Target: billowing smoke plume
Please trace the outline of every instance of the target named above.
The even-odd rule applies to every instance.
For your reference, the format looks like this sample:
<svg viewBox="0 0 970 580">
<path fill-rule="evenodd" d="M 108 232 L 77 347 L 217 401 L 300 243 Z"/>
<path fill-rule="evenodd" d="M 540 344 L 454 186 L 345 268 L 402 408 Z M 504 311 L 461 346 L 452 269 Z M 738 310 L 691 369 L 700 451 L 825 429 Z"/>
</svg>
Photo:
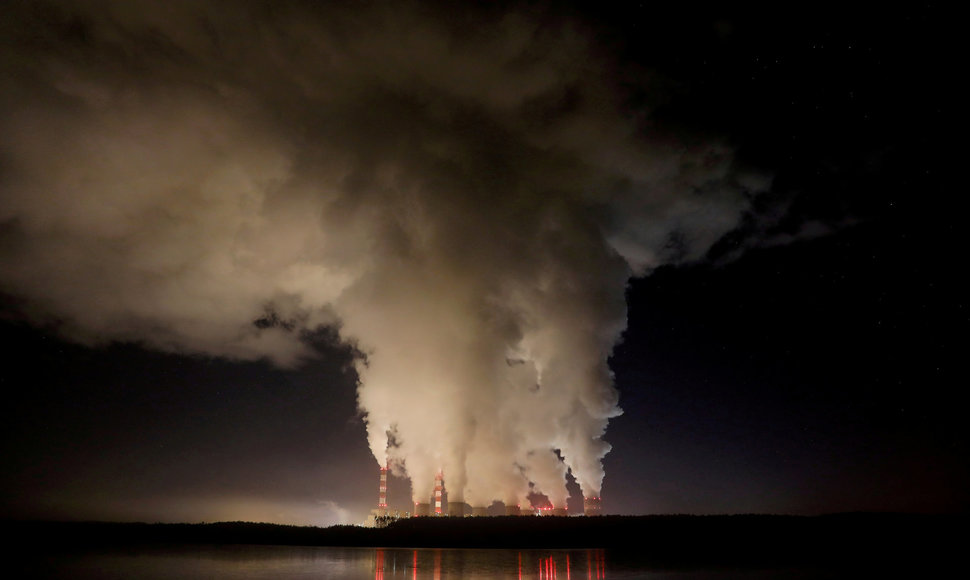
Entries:
<svg viewBox="0 0 970 580">
<path fill-rule="evenodd" d="M 738 178 L 728 149 L 717 143 L 691 145 L 650 135 L 648 110 L 632 110 L 618 82 L 648 84 L 650 77 L 621 69 L 584 27 L 548 12 L 529 10 L 456 11 L 398 2 L 338 8 L 324 2 L 118 2 L 17 2 L 8 4 L 0 29 L 0 290 L 16 301 L 20 312 L 80 342 L 135 341 L 155 349 L 293 364 L 312 354 L 302 339 L 321 325 L 335 326 L 361 350 L 359 400 L 374 457 L 411 476 L 417 498 L 426 498 L 436 470 L 444 469 L 451 494 L 476 505 L 522 499 L 532 488 L 563 506 L 567 468 L 587 495 L 597 495 L 604 477 L 601 460 L 611 447 L 602 439 L 609 419 L 621 413 L 606 360 L 625 326 L 625 281 L 665 261 L 697 258 L 736 222 L 753 182 Z"/>
</svg>

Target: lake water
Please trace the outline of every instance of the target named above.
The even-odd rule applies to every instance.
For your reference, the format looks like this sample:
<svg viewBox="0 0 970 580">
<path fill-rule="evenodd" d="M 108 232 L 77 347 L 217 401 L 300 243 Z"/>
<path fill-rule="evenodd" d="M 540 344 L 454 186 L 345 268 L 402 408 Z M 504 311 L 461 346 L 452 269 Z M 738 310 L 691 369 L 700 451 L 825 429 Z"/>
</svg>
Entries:
<svg viewBox="0 0 970 580">
<path fill-rule="evenodd" d="M 487 550 L 465 549 L 393 549 L 231 545 L 211 546 L 144 547 L 113 551 L 49 554 L 29 562 L 19 572 L 19 577 L 77 579 L 214 579 L 295 579 L 403 580 L 490 579 L 591 580 L 647 578 L 657 580 L 670 578 L 720 580 L 732 578 L 793 578 L 816 579 L 838 576 L 806 571 L 790 570 L 658 570 L 630 561 L 629 556 L 615 562 L 604 550 Z"/>
</svg>

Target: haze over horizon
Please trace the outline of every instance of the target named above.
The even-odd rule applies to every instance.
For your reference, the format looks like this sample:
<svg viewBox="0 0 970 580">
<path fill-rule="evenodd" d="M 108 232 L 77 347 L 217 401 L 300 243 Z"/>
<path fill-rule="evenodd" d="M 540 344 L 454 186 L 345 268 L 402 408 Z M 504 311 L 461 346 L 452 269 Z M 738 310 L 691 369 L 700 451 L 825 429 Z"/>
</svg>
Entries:
<svg viewBox="0 0 970 580">
<path fill-rule="evenodd" d="M 604 513 L 819 513 L 860 510 L 966 512 L 967 432 L 951 399 L 964 378 L 968 294 L 948 253 L 960 243 L 954 215 L 938 215 L 948 189 L 941 129 L 950 117 L 934 30 L 944 13 L 925 6 L 917 19 L 891 17 L 883 24 L 821 4 L 810 18 L 705 5 L 699 12 L 652 3 L 620 10 L 573 2 L 518 2 L 461 6 L 432 2 L 65 2 L 12 2 L 0 30 L 0 326 L 8 359 L 0 379 L 10 399 L 4 420 L 1 517 L 170 521 L 246 520 L 317 525 L 360 522 L 376 503 L 378 466 L 392 467 L 391 509 L 407 509 L 431 491 L 435 471 L 443 468 L 450 493 L 472 505 L 522 501 L 532 492 L 581 512 L 583 495 L 603 495 Z M 916 42 L 898 41 L 894 26 L 908 26 Z"/>
</svg>

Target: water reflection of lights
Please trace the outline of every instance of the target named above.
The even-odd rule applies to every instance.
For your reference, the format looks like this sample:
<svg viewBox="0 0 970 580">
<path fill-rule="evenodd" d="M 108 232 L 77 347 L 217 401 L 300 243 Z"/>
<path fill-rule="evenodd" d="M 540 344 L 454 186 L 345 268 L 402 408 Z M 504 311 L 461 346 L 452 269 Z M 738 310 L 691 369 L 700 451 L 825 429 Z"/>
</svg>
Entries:
<svg viewBox="0 0 970 580">
<path fill-rule="evenodd" d="M 595 550 L 590 552 L 595 559 L 596 565 L 596 579 L 606 579 L 606 573 L 605 556 L 603 550 Z M 592 577 L 590 574 L 590 580 Z"/>
<path fill-rule="evenodd" d="M 573 562 L 569 553 L 557 553 L 541 559 L 537 562 L 535 570 L 539 580 L 552 580 L 557 579 L 561 569 L 565 570 L 565 580 L 571 580 Z M 587 550 L 586 554 L 587 566 L 587 579 L 605 580 L 606 574 L 605 556 L 603 550 Z M 519 566 L 518 575 L 521 580 L 523 573 L 521 561 L 521 553 L 519 553 Z M 531 575 L 531 570 L 526 570 L 527 577 Z"/>
<path fill-rule="evenodd" d="M 576 578 L 580 578 L 583 566 L 587 571 L 586 580 L 606 580 L 606 558 L 603 550 L 568 551 L 564 550 L 543 553 L 539 551 L 514 552 L 503 551 L 505 555 L 496 554 L 488 556 L 489 562 L 483 565 L 489 571 L 487 576 L 479 576 L 483 573 L 482 563 L 469 562 L 467 554 L 461 550 L 449 551 L 439 549 L 431 550 L 417 550 L 375 549 L 374 580 L 405 579 L 409 576 L 414 580 L 421 578 L 432 580 L 467 577 L 469 571 L 468 566 L 475 570 L 474 577 L 517 579 L 558 580 L 560 573 L 565 580 L 571 580 L 574 569 L 579 571 Z M 398 567 L 400 557 L 402 566 Z"/>
</svg>

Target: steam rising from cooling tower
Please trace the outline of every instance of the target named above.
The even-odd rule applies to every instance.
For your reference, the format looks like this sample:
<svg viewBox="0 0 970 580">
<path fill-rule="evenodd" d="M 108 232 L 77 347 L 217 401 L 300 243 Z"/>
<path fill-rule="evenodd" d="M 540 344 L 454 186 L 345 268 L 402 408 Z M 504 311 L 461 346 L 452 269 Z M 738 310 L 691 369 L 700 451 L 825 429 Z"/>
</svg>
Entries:
<svg viewBox="0 0 970 580">
<path fill-rule="evenodd" d="M 600 495 L 607 422 L 621 412 L 606 360 L 625 327 L 624 288 L 629 277 L 668 261 L 695 259 L 738 221 L 746 194 L 762 184 L 735 171 L 730 150 L 714 141 L 690 144 L 649 132 L 649 106 L 633 109 L 620 83 L 650 85 L 654 79 L 613 62 L 582 26 L 550 13 L 425 9 L 414 3 L 337 8 L 327 3 L 147 3 L 106 1 L 79 9 L 60 2 L 15 3 L 0 26 L 5 56 L 0 62 L 0 188 L 0 291 L 20 299 L 22 312 L 37 322 L 57 321 L 62 334 L 79 342 L 136 341 L 156 349 L 294 364 L 313 354 L 304 338 L 320 326 L 333 326 L 366 355 L 358 361 L 359 402 L 376 462 L 412 478 L 415 502 L 425 502 L 437 471 L 446 473 L 451 499 L 482 507 L 497 499 L 513 506 L 534 490 L 565 506 L 567 469 L 589 497 Z"/>
</svg>

